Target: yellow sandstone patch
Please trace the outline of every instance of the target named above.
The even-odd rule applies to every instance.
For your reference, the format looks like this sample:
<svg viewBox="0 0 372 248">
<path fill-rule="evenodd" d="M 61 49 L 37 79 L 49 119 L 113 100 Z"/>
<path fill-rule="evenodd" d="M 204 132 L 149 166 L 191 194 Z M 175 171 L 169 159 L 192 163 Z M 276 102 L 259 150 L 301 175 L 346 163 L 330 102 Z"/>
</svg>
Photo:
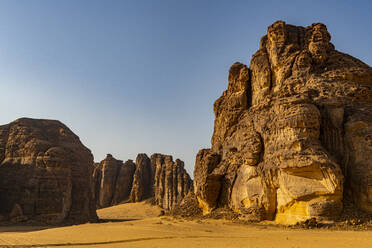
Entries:
<svg viewBox="0 0 372 248">
<path fill-rule="evenodd" d="M 308 203 L 303 201 L 295 201 L 285 206 L 280 207 L 276 215 L 275 222 L 286 225 L 292 225 L 310 218 L 310 216 L 308 212 Z"/>
<path fill-rule="evenodd" d="M 208 215 L 206 214 L 212 213 L 210 212 L 214 209 L 212 208 L 204 201 L 199 197 L 197 197 L 198 202 L 199 204 L 199 208 L 202 209 L 203 213 L 203 215 Z"/>
</svg>

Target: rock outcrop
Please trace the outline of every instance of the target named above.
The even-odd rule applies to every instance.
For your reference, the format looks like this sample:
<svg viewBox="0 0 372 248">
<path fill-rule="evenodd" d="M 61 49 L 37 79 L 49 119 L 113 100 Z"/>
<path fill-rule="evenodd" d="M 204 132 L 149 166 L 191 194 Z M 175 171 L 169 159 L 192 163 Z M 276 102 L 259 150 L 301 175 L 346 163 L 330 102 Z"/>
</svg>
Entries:
<svg viewBox="0 0 372 248">
<path fill-rule="evenodd" d="M 172 210 L 183 198 L 186 194 L 192 190 L 192 180 L 184 168 L 184 163 L 178 159 L 174 162 L 171 155 L 153 154 L 150 159 L 146 154 L 138 154 L 135 164 L 131 159 L 123 164 L 122 161 L 114 159 L 109 153 L 106 158 L 100 163 L 95 164 L 95 168 L 92 176 L 95 183 L 94 189 L 97 202 L 97 207 L 101 208 L 111 206 L 123 202 L 137 202 L 154 197 L 155 204 L 167 210 Z"/>
<path fill-rule="evenodd" d="M 128 160 L 128 161 L 124 163 L 120 160 L 116 160 L 111 154 L 107 154 L 107 157 L 99 163 L 96 164 L 94 169 L 93 176 L 93 180 L 95 187 L 95 195 L 97 207 L 101 208 L 111 206 L 119 203 L 128 199 L 130 195 L 132 187 L 133 177 L 136 167 L 132 160 Z"/>
<path fill-rule="evenodd" d="M 59 121 L 23 118 L 6 125 L 0 126 L 0 216 L 13 222 L 30 220 L 53 224 L 64 222 L 80 223 L 97 219 L 96 209 L 91 188 L 91 173 L 93 161 L 93 157 L 89 149 L 84 146 L 76 135 L 67 127 Z"/>
<path fill-rule="evenodd" d="M 261 38 L 260 48 L 252 57 L 249 68 L 240 63 L 233 64 L 229 71 L 228 88 L 214 104 L 215 122 L 211 149 L 203 149 L 197 154 L 194 176 L 194 190 L 200 206 L 205 214 L 210 212 L 217 207 L 227 206 L 253 220 L 275 220 L 280 223 L 291 224 L 313 218 L 320 220 L 334 219 L 341 212 L 343 199 L 349 195 L 360 209 L 372 212 L 372 68 L 355 58 L 337 51 L 330 41 L 331 37 L 324 24 L 317 23 L 307 27 L 293 26 L 279 20 L 269 27 L 267 35 Z"/>
<path fill-rule="evenodd" d="M 151 197 L 153 194 L 154 170 L 152 167 L 151 162 L 149 158 L 146 154 L 138 154 L 137 158 L 136 159 L 136 170 L 134 174 L 133 180 L 133 184 L 132 189 L 130 195 L 130 201 L 133 202 L 138 202 Z"/>
<path fill-rule="evenodd" d="M 155 204 L 163 208 L 163 209 L 172 210 L 177 204 L 181 202 L 184 197 L 192 190 L 192 181 L 190 177 L 184 168 L 184 162 L 178 159 L 174 163 L 171 155 L 153 154 L 151 157 L 151 162 L 152 166 L 155 170 L 154 181 L 154 196 Z"/>
<path fill-rule="evenodd" d="M 128 199 L 131 193 L 133 182 L 133 176 L 135 172 L 136 168 L 136 164 L 131 160 L 127 160 L 121 167 L 121 168 L 116 181 L 116 185 L 115 192 L 114 192 L 112 204 L 114 205 L 119 203 Z"/>
</svg>

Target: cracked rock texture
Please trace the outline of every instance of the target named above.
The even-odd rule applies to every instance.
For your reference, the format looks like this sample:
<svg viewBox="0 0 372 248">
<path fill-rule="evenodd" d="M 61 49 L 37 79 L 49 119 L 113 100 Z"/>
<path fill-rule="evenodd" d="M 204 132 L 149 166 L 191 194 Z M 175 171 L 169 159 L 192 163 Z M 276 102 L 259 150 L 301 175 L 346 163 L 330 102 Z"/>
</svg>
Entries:
<svg viewBox="0 0 372 248">
<path fill-rule="evenodd" d="M 91 175 L 92 171 L 93 157 L 89 149 L 84 146 L 76 135 L 67 127 L 59 121 L 23 118 L 6 125 L 0 126 L 0 214 L 3 218 L 15 222 L 30 220 L 53 224 L 64 222 L 80 223 L 98 219 L 92 191 Z"/>
<path fill-rule="evenodd" d="M 324 24 L 318 23 L 305 27 L 289 25 L 281 20 L 268 27 L 267 35 L 261 38 L 259 50 L 253 55 L 249 67 L 240 63 L 233 64 L 230 69 L 228 79 L 228 88 L 214 104 L 215 121 L 211 149 L 203 149 L 197 154 L 194 175 L 194 192 L 205 215 L 217 207 L 227 206 L 252 220 L 273 220 L 285 224 L 292 224 L 312 218 L 320 220 L 330 220 L 336 218 L 342 210 L 342 201 L 346 198 L 351 198 L 359 209 L 372 213 L 372 68 L 355 58 L 337 51 L 330 41 L 331 37 Z"/>
<path fill-rule="evenodd" d="M 154 154 L 150 158 L 145 154 L 138 154 L 135 164 L 131 159 L 124 163 L 120 160 L 114 159 L 109 153 L 106 158 L 100 163 L 95 164 L 95 168 L 93 174 L 95 197 L 97 201 L 97 207 L 101 208 L 111 206 L 123 202 L 138 202 L 146 199 L 153 198 L 156 205 L 160 206 L 164 209 L 169 210 L 173 209 L 192 189 L 192 180 L 184 168 L 184 163 L 180 160 L 173 161 L 172 155 Z"/>
</svg>

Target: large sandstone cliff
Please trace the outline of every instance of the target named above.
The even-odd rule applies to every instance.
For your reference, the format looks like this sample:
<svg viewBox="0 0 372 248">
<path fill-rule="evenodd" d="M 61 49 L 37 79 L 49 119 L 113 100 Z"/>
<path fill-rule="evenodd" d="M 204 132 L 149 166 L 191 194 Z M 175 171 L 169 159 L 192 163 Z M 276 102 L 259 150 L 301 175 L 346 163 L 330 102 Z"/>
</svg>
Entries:
<svg viewBox="0 0 372 248">
<path fill-rule="evenodd" d="M 91 189 L 91 172 L 93 161 L 93 157 L 89 149 L 84 146 L 73 132 L 59 121 L 22 118 L 6 125 L 0 126 L 0 215 L 14 222 L 29 220 L 34 220 L 46 223 L 59 223 L 65 221 L 78 223 L 97 219 L 96 210 Z"/>
<path fill-rule="evenodd" d="M 280 223 L 291 224 L 313 218 L 328 220 L 337 217 L 342 209 L 344 198 L 352 199 L 359 209 L 372 212 L 372 68 L 355 58 L 337 51 L 330 41 L 331 37 L 324 24 L 317 23 L 307 27 L 294 26 L 278 21 L 269 27 L 267 35 L 262 37 L 259 50 L 253 55 L 249 67 L 240 63 L 233 64 L 229 71 L 228 88 L 214 104 L 215 122 L 211 149 L 200 150 L 197 156 L 194 174 L 194 188 L 199 204 L 205 214 L 217 207 L 227 206 L 253 220 L 275 220 Z"/>
<path fill-rule="evenodd" d="M 174 162 L 172 156 L 159 154 L 155 153 L 150 158 L 145 154 L 138 154 L 135 164 L 131 159 L 124 163 L 120 160 L 116 160 L 110 154 L 100 163 L 95 165 L 93 176 L 95 196 L 97 201 L 97 207 L 101 208 L 111 206 L 123 202 L 138 202 L 146 199 L 153 198 L 155 204 L 167 210 L 172 210 L 192 189 L 192 180 L 184 168 L 184 163 L 178 159 Z"/>
</svg>

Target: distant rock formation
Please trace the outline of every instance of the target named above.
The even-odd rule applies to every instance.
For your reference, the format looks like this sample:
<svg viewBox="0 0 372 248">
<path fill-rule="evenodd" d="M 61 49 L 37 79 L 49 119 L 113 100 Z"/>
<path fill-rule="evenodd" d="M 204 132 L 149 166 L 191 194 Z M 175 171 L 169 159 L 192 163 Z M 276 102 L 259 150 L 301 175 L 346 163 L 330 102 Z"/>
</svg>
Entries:
<svg viewBox="0 0 372 248">
<path fill-rule="evenodd" d="M 344 198 L 351 198 L 360 209 L 372 213 L 372 68 L 355 58 L 337 51 L 330 41 L 331 37 L 324 24 L 317 23 L 307 27 L 293 26 L 279 20 L 269 27 L 267 35 L 262 37 L 259 50 L 253 55 L 249 67 L 240 63 L 233 64 L 229 71 L 228 88 L 214 104 L 215 121 L 211 149 L 200 150 L 197 156 L 194 174 L 194 190 L 200 206 L 205 214 L 209 213 L 217 207 L 227 206 L 253 220 L 275 220 L 280 223 L 291 224 L 313 218 L 320 220 L 332 219 L 338 216 L 343 206 L 342 202 Z"/>
<path fill-rule="evenodd" d="M 184 162 L 178 159 L 174 163 L 171 155 L 153 154 L 151 157 L 151 166 L 155 169 L 154 182 L 154 199 L 156 204 L 164 209 L 172 210 L 191 190 L 192 192 L 192 181 L 190 177 L 184 168 Z"/>
<path fill-rule="evenodd" d="M 64 222 L 80 223 L 97 219 L 96 208 L 91 190 L 91 173 L 93 161 L 93 157 L 89 149 L 84 146 L 76 135 L 67 127 L 59 121 L 23 118 L 6 125 L 0 126 L 0 211 L 1 219 L 16 222 L 30 220 L 53 224 Z"/>
<path fill-rule="evenodd" d="M 131 160 L 127 160 L 121 167 L 121 168 L 116 181 L 116 186 L 113 198 L 113 200 L 112 204 L 114 205 L 119 203 L 125 200 L 129 197 L 131 193 L 133 182 L 134 175 L 136 168 L 136 164 Z"/>
<path fill-rule="evenodd" d="M 95 164 L 93 175 L 93 180 L 95 187 L 95 195 L 98 207 L 107 207 L 118 203 L 125 200 L 129 197 L 132 187 L 134 171 L 135 171 L 136 167 L 132 160 L 129 160 L 123 164 L 123 161 L 114 159 L 111 154 L 108 154 L 107 157 L 98 164 Z"/>
<path fill-rule="evenodd" d="M 152 197 L 153 193 L 154 171 L 152 168 L 151 162 L 147 155 L 145 154 L 138 154 L 137 158 L 136 159 L 136 167 L 137 165 L 133 178 L 133 184 L 132 189 L 130 195 L 130 201 L 133 202 L 138 202 L 148 198 Z"/>
<path fill-rule="evenodd" d="M 184 163 L 178 159 L 174 162 L 171 155 L 153 154 L 150 159 L 146 154 L 138 154 L 135 165 L 131 159 L 124 163 L 120 160 L 114 159 L 109 153 L 106 158 L 100 163 L 95 165 L 93 176 L 95 194 L 97 202 L 97 207 L 101 208 L 111 206 L 123 202 L 137 202 L 154 197 L 155 204 L 167 210 L 171 210 L 175 205 L 181 201 L 186 194 L 192 190 L 192 180 L 184 168 Z"/>
</svg>

